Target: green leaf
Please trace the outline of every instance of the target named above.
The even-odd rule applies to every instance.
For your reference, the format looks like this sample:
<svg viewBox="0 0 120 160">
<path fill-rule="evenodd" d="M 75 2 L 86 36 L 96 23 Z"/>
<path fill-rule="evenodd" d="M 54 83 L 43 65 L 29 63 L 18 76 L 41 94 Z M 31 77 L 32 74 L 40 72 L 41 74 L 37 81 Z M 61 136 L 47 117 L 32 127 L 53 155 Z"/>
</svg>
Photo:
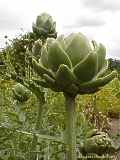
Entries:
<svg viewBox="0 0 120 160">
<path fill-rule="evenodd" d="M 73 66 L 74 66 L 80 62 L 82 60 L 88 55 L 90 50 L 91 50 L 90 47 L 89 41 L 88 40 L 83 34 L 79 33 L 75 33 L 70 35 L 66 38 L 65 42 L 66 40 L 66 44 L 67 46 L 66 51 L 71 61 Z"/>
<path fill-rule="evenodd" d="M 105 62 L 106 50 L 106 49 L 103 44 L 100 43 L 97 51 L 98 59 L 98 71 L 100 71 L 103 66 Z"/>
<path fill-rule="evenodd" d="M 43 78 L 45 79 L 48 84 L 54 85 L 55 81 L 55 80 L 50 77 L 49 75 L 45 74 L 43 74 Z"/>
<path fill-rule="evenodd" d="M 48 88 L 50 88 L 55 91 L 57 91 L 55 92 L 59 91 L 59 89 L 55 84 L 55 80 L 53 79 L 48 75 L 44 74 L 43 77 L 46 82 L 46 83 L 48 86 Z"/>
<path fill-rule="evenodd" d="M 65 38 L 64 40 L 64 35 L 62 35 L 58 37 L 57 40 L 61 46 L 64 50 L 66 49 Z"/>
<path fill-rule="evenodd" d="M 49 85 L 43 80 L 35 78 L 31 79 L 38 85 L 43 86 L 41 87 L 49 88 Z"/>
<path fill-rule="evenodd" d="M 32 59 L 32 65 L 34 66 L 32 66 L 35 72 L 39 74 L 39 76 L 43 76 L 43 74 L 46 74 L 53 78 L 54 78 L 54 74 L 49 70 L 43 66 L 41 66 L 43 65 L 39 63 L 34 59 Z"/>
<path fill-rule="evenodd" d="M 71 84 L 76 82 L 76 78 L 69 68 L 67 68 L 69 67 L 63 64 L 61 64 L 56 74 L 56 84 L 61 87 L 63 88 L 67 88 L 68 86 L 73 85 Z"/>
<path fill-rule="evenodd" d="M 118 72 L 114 71 L 112 72 L 106 76 L 102 78 L 98 78 L 97 80 L 93 80 L 79 85 L 80 88 L 84 89 L 88 89 L 101 87 L 105 85 L 111 81 L 113 79 L 114 79 L 117 74 L 117 73 Z"/>
<path fill-rule="evenodd" d="M 66 65 L 70 68 L 71 68 L 71 62 L 69 58 L 58 42 L 56 40 L 56 43 L 55 41 L 49 49 L 48 52 L 48 61 L 51 69 L 55 72 L 56 72 L 61 64 L 65 64 Z"/>
<path fill-rule="evenodd" d="M 106 60 L 105 59 L 103 67 L 101 69 L 98 73 L 95 78 L 98 78 L 103 77 L 108 69 L 108 61 Z"/>
<path fill-rule="evenodd" d="M 48 54 L 47 49 L 44 45 L 41 50 L 41 54 L 40 61 L 46 69 L 47 67 L 48 69 Z"/>
<path fill-rule="evenodd" d="M 73 72 L 76 76 L 79 82 L 85 82 L 90 80 L 96 75 L 97 65 L 97 57 L 96 53 L 92 52 L 85 58 L 85 59 L 75 66 L 74 70 L 73 71 Z"/>
</svg>

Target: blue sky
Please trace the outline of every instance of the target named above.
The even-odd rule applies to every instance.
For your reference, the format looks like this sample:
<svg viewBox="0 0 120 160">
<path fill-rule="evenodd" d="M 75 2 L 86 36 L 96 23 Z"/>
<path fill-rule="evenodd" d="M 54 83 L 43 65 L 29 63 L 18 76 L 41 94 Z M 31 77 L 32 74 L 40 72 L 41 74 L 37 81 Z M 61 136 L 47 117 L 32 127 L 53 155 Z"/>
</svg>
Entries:
<svg viewBox="0 0 120 160">
<path fill-rule="evenodd" d="M 120 58 L 120 30 L 120 0 L 98 0 L 100 1 L 94 0 L 39 0 L 19 0 L 21 1 L 13 0 L 0 0 L 0 48 L 3 47 L 3 46 L 5 42 L 4 37 L 6 34 L 10 38 L 14 37 L 22 32 L 22 28 L 23 29 L 25 33 L 27 31 L 31 31 L 32 25 L 32 24 L 35 20 L 37 15 L 41 14 L 42 12 L 46 12 L 52 15 L 57 24 L 57 30 L 59 34 L 68 34 L 72 32 L 80 32 L 84 33 L 91 41 L 93 39 L 104 44 L 106 46 L 107 50 L 107 56 L 110 57 Z"/>
</svg>

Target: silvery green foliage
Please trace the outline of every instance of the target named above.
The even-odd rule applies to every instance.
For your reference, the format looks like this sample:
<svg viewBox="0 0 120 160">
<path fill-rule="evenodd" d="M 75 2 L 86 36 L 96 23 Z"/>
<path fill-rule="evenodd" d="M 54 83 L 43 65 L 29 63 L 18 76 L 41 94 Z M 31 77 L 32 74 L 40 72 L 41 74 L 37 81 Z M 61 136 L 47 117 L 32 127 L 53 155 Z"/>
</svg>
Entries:
<svg viewBox="0 0 120 160">
<path fill-rule="evenodd" d="M 34 33 L 41 38 L 54 37 L 55 39 L 57 35 L 56 30 L 56 22 L 54 22 L 52 18 L 49 14 L 45 13 L 40 14 L 42 15 L 37 16 L 36 23 L 33 23 L 33 27 L 32 25 L 33 31 Z"/>
<path fill-rule="evenodd" d="M 84 94 L 93 93 L 99 90 L 114 78 L 116 74 L 115 70 L 111 73 L 106 75 L 108 67 L 108 63 L 106 59 L 105 60 L 106 54 L 106 49 L 102 43 L 98 44 L 94 41 L 92 41 L 91 46 L 88 40 L 83 34 L 79 33 L 73 33 L 66 37 L 62 36 L 61 36 L 56 39 L 52 38 L 48 38 L 46 44 L 42 47 L 41 52 L 41 56 L 39 64 L 33 57 L 32 62 L 32 67 L 33 67 L 35 71 L 42 79 L 38 80 L 37 78 L 35 81 L 36 83 L 42 85 L 43 87 L 50 88 L 55 91 L 62 92 L 66 93 L 70 95 L 75 96 L 78 94 Z"/>
</svg>

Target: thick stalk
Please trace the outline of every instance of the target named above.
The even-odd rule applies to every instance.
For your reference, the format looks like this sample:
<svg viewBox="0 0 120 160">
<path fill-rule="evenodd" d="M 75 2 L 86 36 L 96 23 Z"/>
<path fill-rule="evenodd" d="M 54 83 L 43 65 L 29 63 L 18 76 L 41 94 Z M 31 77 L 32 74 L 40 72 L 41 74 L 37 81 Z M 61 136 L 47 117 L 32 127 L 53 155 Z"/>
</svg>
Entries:
<svg viewBox="0 0 120 160">
<path fill-rule="evenodd" d="M 76 157 L 76 118 L 75 103 L 75 97 L 71 97 L 71 96 L 65 94 L 64 97 L 65 95 L 66 111 L 66 127 L 65 138 L 65 142 L 67 147 L 66 152 L 66 160 L 74 160 L 78 159 Z"/>
<path fill-rule="evenodd" d="M 42 115 L 43 107 L 44 103 L 41 102 L 41 100 L 38 101 L 38 106 L 37 117 L 35 127 L 35 131 L 40 133 L 42 129 Z M 31 149 L 29 150 L 34 151 L 38 148 L 37 147 L 38 137 L 34 135 L 31 146 Z M 36 157 L 37 155 L 33 153 L 31 153 L 30 156 L 30 160 L 33 159 L 31 160 L 36 160 Z"/>
<path fill-rule="evenodd" d="M 44 103 L 43 103 L 40 101 L 39 100 L 38 107 L 37 116 L 36 123 L 35 130 L 40 132 L 42 128 L 42 115 L 43 107 Z"/>
</svg>

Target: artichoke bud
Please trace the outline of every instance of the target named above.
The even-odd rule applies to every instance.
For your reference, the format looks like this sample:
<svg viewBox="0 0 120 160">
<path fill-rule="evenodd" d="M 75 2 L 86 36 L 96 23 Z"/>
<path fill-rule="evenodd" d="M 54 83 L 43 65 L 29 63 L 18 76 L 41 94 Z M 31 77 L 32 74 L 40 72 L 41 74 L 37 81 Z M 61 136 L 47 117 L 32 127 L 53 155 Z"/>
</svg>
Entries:
<svg viewBox="0 0 120 160">
<path fill-rule="evenodd" d="M 55 23 L 50 15 L 46 13 L 42 13 L 41 15 L 37 16 L 36 22 L 37 23 L 33 24 L 32 29 L 33 27 L 33 32 L 36 33 L 39 37 L 43 37 L 47 38 L 48 37 L 52 37 L 56 38 L 57 33 L 56 32 L 56 23 Z"/>
<path fill-rule="evenodd" d="M 73 33 L 66 37 L 62 36 L 60 36 L 56 39 L 52 38 L 48 38 L 45 43 L 42 47 L 41 52 L 40 63 L 39 63 L 33 59 L 33 68 L 45 82 L 51 89 L 57 91 L 61 91 L 68 94 L 74 95 L 79 93 L 81 94 L 94 93 L 100 90 L 101 88 L 102 87 L 108 83 L 116 76 L 116 72 L 113 72 L 107 75 L 106 75 L 108 67 L 108 63 L 106 59 L 105 60 L 106 53 L 106 49 L 103 44 L 98 44 L 94 41 L 92 41 L 93 46 L 92 48 L 88 40 L 83 34 L 79 33 Z M 46 19 L 47 23 L 49 22 Z"/>
<path fill-rule="evenodd" d="M 20 102 L 24 102 L 28 100 L 30 97 L 31 93 L 27 88 L 22 85 L 18 83 L 18 84 L 15 85 L 12 91 L 13 91 L 13 95 L 14 99 L 15 99 Z"/>
<path fill-rule="evenodd" d="M 94 154 L 101 155 L 110 154 L 114 154 L 117 150 L 117 148 L 112 140 L 107 133 L 101 132 L 99 132 L 94 135 L 90 137 L 86 138 L 85 142 L 84 140 L 81 146 L 80 144 L 80 151 L 84 154 L 91 154 L 89 153 Z"/>
<path fill-rule="evenodd" d="M 42 42 L 40 39 L 36 41 L 35 41 L 32 49 L 32 53 L 34 57 L 39 58 L 40 58 L 41 54 Z"/>
</svg>

